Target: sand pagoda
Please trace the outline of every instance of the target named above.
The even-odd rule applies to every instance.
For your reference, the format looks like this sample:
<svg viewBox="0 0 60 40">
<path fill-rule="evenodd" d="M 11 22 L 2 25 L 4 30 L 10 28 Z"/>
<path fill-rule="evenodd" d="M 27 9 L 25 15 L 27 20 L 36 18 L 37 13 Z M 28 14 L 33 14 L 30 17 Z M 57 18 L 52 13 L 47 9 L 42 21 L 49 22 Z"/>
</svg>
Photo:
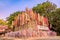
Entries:
<svg viewBox="0 0 60 40">
<path fill-rule="evenodd" d="M 39 36 L 39 37 L 42 37 L 42 36 L 45 37 L 45 36 L 56 36 L 56 33 L 55 32 L 50 31 L 49 27 L 48 18 L 46 18 L 45 16 L 40 15 L 39 13 L 33 12 L 33 10 L 32 9 L 28 9 L 27 7 L 25 11 L 22 12 L 23 12 L 17 15 L 15 18 L 13 22 L 13 27 L 16 32 L 13 33 L 13 34 L 16 33 L 17 35 L 20 37 L 20 36 L 23 36 L 23 37 L 38 37 Z M 17 31 L 19 31 L 17 32 Z M 20 34 L 18 35 L 18 34 Z M 19 36 L 19 35 L 21 35 Z M 55 34 L 54 34 L 55 33 Z"/>
</svg>

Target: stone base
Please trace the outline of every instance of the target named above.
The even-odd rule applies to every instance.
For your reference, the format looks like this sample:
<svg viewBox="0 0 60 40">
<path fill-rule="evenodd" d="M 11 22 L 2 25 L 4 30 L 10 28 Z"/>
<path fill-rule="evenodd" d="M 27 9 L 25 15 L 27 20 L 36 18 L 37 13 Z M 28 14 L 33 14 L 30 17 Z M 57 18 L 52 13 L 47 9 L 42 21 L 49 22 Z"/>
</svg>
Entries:
<svg viewBox="0 0 60 40">
<path fill-rule="evenodd" d="M 49 31 L 45 31 L 39 30 L 38 31 L 32 30 L 19 30 L 21 31 L 17 31 L 8 33 L 7 32 L 5 36 L 10 37 L 20 37 L 18 38 L 25 37 L 45 37 L 56 36 L 56 32 Z"/>
</svg>

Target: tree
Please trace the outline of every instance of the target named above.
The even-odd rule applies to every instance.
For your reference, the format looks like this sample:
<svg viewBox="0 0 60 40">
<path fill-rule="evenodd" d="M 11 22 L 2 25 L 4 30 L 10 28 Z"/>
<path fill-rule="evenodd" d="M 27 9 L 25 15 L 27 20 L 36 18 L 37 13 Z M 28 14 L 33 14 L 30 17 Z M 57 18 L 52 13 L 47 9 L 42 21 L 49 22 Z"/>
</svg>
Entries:
<svg viewBox="0 0 60 40">
<path fill-rule="evenodd" d="M 44 2 L 41 4 L 36 5 L 38 6 L 33 7 L 33 11 L 35 11 L 41 14 L 44 14 L 52 12 L 54 9 L 55 11 L 56 5 L 48 1 Z"/>
<path fill-rule="evenodd" d="M 60 35 L 60 8 L 57 8 L 55 11 L 55 12 L 52 25 L 53 25 L 53 29 L 57 32 L 57 35 Z"/>
<path fill-rule="evenodd" d="M 1 19 L 0 20 L 0 25 L 4 25 L 2 26 L 7 25 L 6 21 L 5 21 Z"/>
</svg>

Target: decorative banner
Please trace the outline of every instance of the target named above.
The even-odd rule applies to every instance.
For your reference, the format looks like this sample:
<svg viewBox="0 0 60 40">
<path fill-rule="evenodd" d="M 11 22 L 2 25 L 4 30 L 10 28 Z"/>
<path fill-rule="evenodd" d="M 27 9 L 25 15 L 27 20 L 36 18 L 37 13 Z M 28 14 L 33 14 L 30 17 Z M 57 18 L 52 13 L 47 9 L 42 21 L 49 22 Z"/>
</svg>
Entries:
<svg viewBox="0 0 60 40">
<path fill-rule="evenodd" d="M 46 17 L 42 16 L 42 20 L 43 26 L 47 27 L 46 26 L 48 27 L 48 19 Z"/>
<path fill-rule="evenodd" d="M 28 15 L 29 12 L 28 7 L 26 7 L 26 12 Z"/>
<path fill-rule="evenodd" d="M 34 19 L 34 14 L 32 9 L 30 9 L 29 14 L 31 19 Z"/>
<path fill-rule="evenodd" d="M 38 15 L 39 14 L 35 13 L 35 20 L 38 21 Z"/>
<path fill-rule="evenodd" d="M 37 25 L 38 29 L 41 30 L 49 30 L 49 28 L 44 26 Z"/>
<path fill-rule="evenodd" d="M 21 20 L 23 26 L 24 23 L 24 13 L 22 13 Z"/>
<path fill-rule="evenodd" d="M 17 26 L 20 26 L 20 14 L 18 14 L 18 19 Z"/>
<path fill-rule="evenodd" d="M 16 28 L 17 25 L 18 17 L 16 16 L 13 22 L 13 24 Z"/>
</svg>

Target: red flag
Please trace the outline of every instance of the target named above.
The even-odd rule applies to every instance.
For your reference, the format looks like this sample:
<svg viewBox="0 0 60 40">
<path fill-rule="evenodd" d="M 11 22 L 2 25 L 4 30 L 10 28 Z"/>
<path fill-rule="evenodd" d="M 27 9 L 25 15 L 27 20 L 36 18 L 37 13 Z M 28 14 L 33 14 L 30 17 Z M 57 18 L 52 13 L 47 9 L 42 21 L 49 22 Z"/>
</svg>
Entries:
<svg viewBox="0 0 60 40">
<path fill-rule="evenodd" d="M 48 19 L 46 17 L 42 17 L 44 18 L 42 19 L 45 26 L 48 26 Z"/>
</svg>

